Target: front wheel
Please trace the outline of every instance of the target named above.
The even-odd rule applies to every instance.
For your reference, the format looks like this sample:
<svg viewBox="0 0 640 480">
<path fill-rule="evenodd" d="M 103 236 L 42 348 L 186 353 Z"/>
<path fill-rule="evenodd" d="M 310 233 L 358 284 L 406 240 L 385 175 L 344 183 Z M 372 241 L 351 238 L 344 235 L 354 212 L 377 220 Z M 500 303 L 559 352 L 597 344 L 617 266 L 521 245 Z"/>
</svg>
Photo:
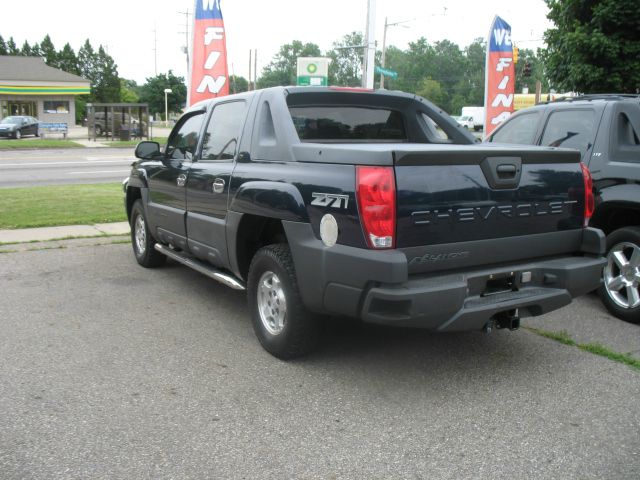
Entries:
<svg viewBox="0 0 640 480">
<path fill-rule="evenodd" d="M 20 139 L 22 135 L 20 130 L 16 130 L 15 134 L 14 135 L 15 139 Z"/>
<path fill-rule="evenodd" d="M 276 357 L 282 359 L 290 359 L 304 355 L 312 351 L 317 345 L 320 335 L 320 319 L 306 310 L 299 294 L 293 261 L 289 247 L 285 244 L 276 244 L 261 248 L 254 256 L 249 269 L 247 293 L 254 331 L 264 349 Z"/>
<path fill-rule="evenodd" d="M 599 291 L 600 296 L 606 308 L 615 316 L 623 320 L 633 323 L 640 323 L 640 227 L 625 227 L 616 230 L 607 236 L 607 263 L 603 270 L 603 281 Z"/>
<path fill-rule="evenodd" d="M 136 200 L 133 205 L 130 218 L 131 232 L 131 238 L 133 250 L 136 260 L 141 266 L 149 268 L 160 266 L 166 261 L 166 256 L 155 250 L 155 240 L 152 236 L 148 228 L 142 204 L 140 200 Z"/>
</svg>

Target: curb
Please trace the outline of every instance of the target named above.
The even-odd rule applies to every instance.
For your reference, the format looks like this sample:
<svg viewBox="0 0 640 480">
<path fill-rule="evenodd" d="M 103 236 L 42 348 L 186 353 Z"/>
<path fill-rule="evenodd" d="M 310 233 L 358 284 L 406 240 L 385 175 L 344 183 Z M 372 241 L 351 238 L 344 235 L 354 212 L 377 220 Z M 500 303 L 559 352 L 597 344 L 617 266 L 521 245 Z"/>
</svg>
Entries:
<svg viewBox="0 0 640 480">
<path fill-rule="evenodd" d="M 10 244 L 58 240 L 72 238 L 85 238 L 105 236 L 129 235 L 130 231 L 130 225 L 126 222 L 118 222 L 116 223 L 110 223 L 87 225 L 76 225 L 22 229 L 8 230 L 0 230 L 0 244 Z"/>
</svg>

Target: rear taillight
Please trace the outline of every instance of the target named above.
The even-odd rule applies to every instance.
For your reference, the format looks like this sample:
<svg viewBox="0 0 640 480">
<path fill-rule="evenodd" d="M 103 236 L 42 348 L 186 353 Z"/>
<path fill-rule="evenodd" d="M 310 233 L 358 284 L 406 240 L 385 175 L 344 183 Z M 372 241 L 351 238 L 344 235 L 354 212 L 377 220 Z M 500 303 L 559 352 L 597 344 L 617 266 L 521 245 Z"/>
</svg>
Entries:
<svg viewBox="0 0 640 480">
<path fill-rule="evenodd" d="M 594 202 L 593 185 L 592 177 L 588 168 L 584 163 L 581 163 L 582 170 L 584 183 L 584 227 L 587 227 L 590 219 L 594 212 L 595 204 Z"/>
<path fill-rule="evenodd" d="M 382 167 L 356 166 L 356 192 L 361 221 L 369 246 L 376 249 L 393 248 L 395 244 L 396 198 L 395 180 L 393 167 Z"/>
</svg>

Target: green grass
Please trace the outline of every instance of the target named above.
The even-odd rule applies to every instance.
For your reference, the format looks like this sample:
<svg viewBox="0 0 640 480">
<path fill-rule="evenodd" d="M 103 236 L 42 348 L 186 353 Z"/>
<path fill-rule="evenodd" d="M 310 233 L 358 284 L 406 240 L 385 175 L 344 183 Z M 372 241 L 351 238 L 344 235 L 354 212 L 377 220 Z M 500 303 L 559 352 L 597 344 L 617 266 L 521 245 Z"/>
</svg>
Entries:
<svg viewBox="0 0 640 480">
<path fill-rule="evenodd" d="M 110 184 L 74 185 L 48 186 L 41 187 L 0 189 L 0 229 L 12 229 L 51 226 L 87 224 L 126 221 L 126 215 L 123 204 L 122 186 L 118 183 Z"/>
<path fill-rule="evenodd" d="M 584 351 L 607 358 L 613 361 L 627 365 L 637 370 L 640 370 L 640 359 L 634 357 L 627 353 L 623 353 L 617 352 L 605 346 L 598 343 L 591 343 L 581 344 L 572 339 L 566 331 L 553 332 L 531 327 L 524 327 L 528 330 L 539 335 L 559 342 L 565 345 L 576 347 Z"/>
<path fill-rule="evenodd" d="M 51 140 L 45 139 L 22 139 L 18 140 L 6 139 L 0 139 L 0 150 L 32 149 L 57 148 L 84 148 L 84 145 L 69 140 L 55 139 Z"/>
<path fill-rule="evenodd" d="M 587 344 L 581 344 L 577 345 L 581 350 L 589 352 L 593 354 L 602 356 L 614 361 L 628 365 L 635 369 L 640 370 L 640 360 L 627 353 L 616 352 L 598 343 L 589 343 Z"/>
<path fill-rule="evenodd" d="M 132 140 L 128 141 L 104 141 L 103 143 L 108 146 L 113 148 L 117 148 L 134 147 L 142 140 Z M 165 145 L 167 141 L 167 137 L 154 137 L 150 140 L 157 142 L 161 145 Z"/>
</svg>

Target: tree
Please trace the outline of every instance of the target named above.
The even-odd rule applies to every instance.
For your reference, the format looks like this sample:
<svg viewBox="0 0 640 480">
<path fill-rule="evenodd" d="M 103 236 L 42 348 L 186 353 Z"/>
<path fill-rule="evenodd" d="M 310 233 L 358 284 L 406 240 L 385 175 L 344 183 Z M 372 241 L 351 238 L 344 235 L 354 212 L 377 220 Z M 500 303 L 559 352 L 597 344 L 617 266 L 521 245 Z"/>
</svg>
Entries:
<svg viewBox="0 0 640 480">
<path fill-rule="evenodd" d="M 8 55 L 8 51 L 6 43 L 1 35 L 0 36 L 0 55 Z"/>
<path fill-rule="evenodd" d="M 229 81 L 230 91 L 233 93 L 239 93 L 248 91 L 248 80 L 241 76 L 232 75 L 229 77 Z"/>
<path fill-rule="evenodd" d="M 592 93 L 610 92 L 635 93 L 640 87 L 640 36 L 637 29 L 640 24 L 640 9 L 637 1 L 619 0 L 545 0 L 550 9 L 547 16 L 556 26 L 546 31 L 544 37 L 548 47 L 543 56 L 546 69 L 554 87 L 558 89 Z"/>
<path fill-rule="evenodd" d="M 58 61 L 58 54 L 52 41 L 49 35 L 47 34 L 42 41 L 40 45 L 40 50 L 41 56 L 43 56 L 47 65 L 58 69 L 59 62 Z"/>
<path fill-rule="evenodd" d="M 66 72 L 77 75 L 80 75 L 80 69 L 78 63 L 78 59 L 74 51 L 70 45 L 66 43 L 62 50 L 57 54 L 57 60 L 58 68 Z"/>
<path fill-rule="evenodd" d="M 124 103 L 138 103 L 140 99 L 138 92 L 139 88 L 137 84 L 134 80 L 120 79 L 120 101 Z"/>
<path fill-rule="evenodd" d="M 355 31 L 343 36 L 343 38 L 333 43 L 332 48 L 326 55 L 332 59 L 328 70 L 329 84 L 348 87 L 357 87 L 361 86 L 364 49 L 360 46 L 364 45 L 363 34 Z"/>
<path fill-rule="evenodd" d="M 320 56 L 320 49 L 316 44 L 312 43 L 303 44 L 301 41 L 295 40 L 292 43 L 281 46 L 279 51 L 268 65 L 264 67 L 261 77 L 257 81 L 259 88 L 265 88 L 275 86 L 295 85 L 297 82 L 297 57 L 313 57 Z"/>
<path fill-rule="evenodd" d="M 88 80 L 93 84 L 97 76 L 97 56 L 88 39 L 87 39 L 83 45 L 79 50 L 77 55 L 79 72 L 81 76 Z"/>
<path fill-rule="evenodd" d="M 11 36 L 7 42 L 7 54 L 10 55 L 20 55 L 20 50 L 17 46 L 13 38 Z"/>
<path fill-rule="evenodd" d="M 181 112 L 186 104 L 187 91 L 184 78 L 175 76 L 171 70 L 165 74 L 160 74 L 154 77 L 147 78 L 145 83 L 141 88 L 140 97 L 140 101 L 149 104 L 149 109 L 150 113 L 159 114 L 160 112 L 164 113 L 165 109 L 164 103 L 165 99 L 164 89 L 169 88 L 173 92 L 167 95 L 168 108 L 170 112 Z"/>
<path fill-rule="evenodd" d="M 430 77 L 426 77 L 420 84 L 418 89 L 416 93 L 426 99 L 439 106 L 443 105 L 447 97 L 447 95 L 442 86 L 438 81 L 434 80 Z"/>
<path fill-rule="evenodd" d="M 120 80 L 118 76 L 117 67 L 112 57 L 108 55 L 102 45 L 98 48 L 97 59 L 97 75 L 94 83 L 92 83 L 92 93 L 94 101 L 107 103 L 120 102 Z"/>
<path fill-rule="evenodd" d="M 25 40 L 21 49 L 20 55 L 25 56 L 31 56 L 31 48 L 28 42 L 28 41 Z"/>
</svg>

